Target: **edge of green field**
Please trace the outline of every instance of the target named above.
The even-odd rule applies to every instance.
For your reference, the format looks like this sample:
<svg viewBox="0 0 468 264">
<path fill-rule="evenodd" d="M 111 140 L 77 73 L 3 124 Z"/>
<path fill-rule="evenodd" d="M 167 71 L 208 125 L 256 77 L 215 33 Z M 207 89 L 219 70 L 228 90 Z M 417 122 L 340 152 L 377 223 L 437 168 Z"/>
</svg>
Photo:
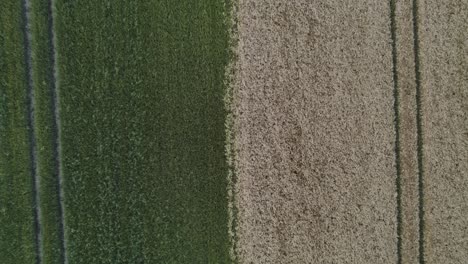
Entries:
<svg viewBox="0 0 468 264">
<path fill-rule="evenodd" d="M 0 1 L 0 143 L 0 257 L 2 263 L 16 264 L 32 263 L 36 262 L 36 253 L 33 206 L 33 182 L 31 174 L 30 144 L 28 130 L 27 95 L 27 75 L 25 61 L 25 50 L 23 45 L 25 40 L 21 1 L 7 1 Z"/>
</svg>

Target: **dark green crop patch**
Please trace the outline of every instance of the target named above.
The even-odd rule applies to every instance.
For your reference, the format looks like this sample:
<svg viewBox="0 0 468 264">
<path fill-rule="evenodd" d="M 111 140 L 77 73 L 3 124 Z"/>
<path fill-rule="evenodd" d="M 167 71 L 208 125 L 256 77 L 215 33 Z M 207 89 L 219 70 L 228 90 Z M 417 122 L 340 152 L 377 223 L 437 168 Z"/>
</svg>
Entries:
<svg viewBox="0 0 468 264">
<path fill-rule="evenodd" d="M 57 1 L 57 31 L 59 71 L 60 104 L 66 207 L 67 237 L 70 259 L 85 263 L 226 263 L 229 259 L 227 196 L 227 167 L 224 155 L 224 72 L 228 56 L 228 39 L 224 15 L 225 7 L 221 1 L 206 0 L 202 1 L 141 1 L 135 2 Z"/>
</svg>

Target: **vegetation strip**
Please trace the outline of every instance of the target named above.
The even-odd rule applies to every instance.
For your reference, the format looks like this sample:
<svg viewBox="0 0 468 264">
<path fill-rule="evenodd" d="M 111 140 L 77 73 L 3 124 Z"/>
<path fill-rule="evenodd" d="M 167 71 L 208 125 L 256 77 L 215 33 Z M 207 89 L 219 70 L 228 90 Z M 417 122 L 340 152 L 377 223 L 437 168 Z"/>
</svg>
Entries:
<svg viewBox="0 0 468 264">
<path fill-rule="evenodd" d="M 419 262 L 423 264 L 425 263 L 424 248 L 424 185 L 423 178 L 424 174 L 423 167 L 423 142 L 422 119 L 421 90 L 421 79 L 419 49 L 419 33 L 418 22 L 419 24 L 418 15 L 418 0 L 413 0 L 413 25 L 414 47 L 415 74 L 416 90 L 416 115 L 417 137 L 417 146 L 418 168 L 418 179 L 419 201 Z"/>
<path fill-rule="evenodd" d="M 60 143 L 60 123 L 57 80 L 57 67 L 55 43 L 54 20 L 54 4 L 53 0 L 48 0 L 48 12 L 49 22 L 48 27 L 49 45 L 50 49 L 49 52 L 52 69 L 50 73 L 51 86 L 52 102 L 53 126 L 52 125 L 53 135 L 53 154 L 55 162 L 55 173 L 57 181 L 58 203 L 58 207 L 60 220 L 59 227 L 59 234 L 61 245 L 60 252 L 60 257 L 61 263 L 68 263 L 66 251 L 66 242 L 64 232 L 65 219 L 64 218 L 64 204 L 63 183 L 63 179 L 61 171 L 61 165 L 60 154 L 61 150 Z"/>
<path fill-rule="evenodd" d="M 402 197 L 401 174 L 401 164 L 400 155 L 401 151 L 400 142 L 400 124 L 399 101 L 398 75 L 397 62 L 397 47 L 396 24 L 396 5 L 395 0 L 390 0 L 390 19 L 392 46 L 392 60 L 393 68 L 392 66 L 393 76 L 394 102 L 395 124 L 395 148 L 396 170 L 396 185 L 397 197 L 396 195 L 397 203 L 397 263 L 400 264 L 402 263 Z"/>
<path fill-rule="evenodd" d="M 40 183 L 37 173 L 37 155 L 35 130 L 34 125 L 34 85 L 32 75 L 32 69 L 31 40 L 32 39 L 30 29 L 30 0 L 23 0 L 23 21 L 24 25 L 23 29 L 24 37 L 24 50 L 26 71 L 27 93 L 28 130 L 28 134 L 30 147 L 31 175 L 33 183 L 32 186 L 32 192 L 34 215 L 35 242 L 36 262 L 38 264 L 42 263 L 41 213 L 39 190 Z"/>
<path fill-rule="evenodd" d="M 237 16 L 238 0 L 231 1 L 226 1 L 227 9 L 230 11 L 225 23 L 226 23 L 229 29 L 229 63 L 226 69 L 225 85 L 226 89 L 224 100 L 226 112 L 227 111 L 225 124 L 226 134 L 226 157 L 229 171 L 228 174 L 228 186 L 227 190 L 229 202 L 228 208 L 229 210 L 229 228 L 231 244 L 230 252 L 231 258 L 234 263 L 238 263 L 238 258 L 237 245 L 238 241 L 237 232 L 238 212 L 236 200 L 236 192 L 237 180 L 236 167 L 235 132 L 234 134 L 235 124 L 234 96 L 236 88 L 238 84 L 236 79 L 238 58 L 237 55 L 238 33 L 237 26 Z"/>
</svg>

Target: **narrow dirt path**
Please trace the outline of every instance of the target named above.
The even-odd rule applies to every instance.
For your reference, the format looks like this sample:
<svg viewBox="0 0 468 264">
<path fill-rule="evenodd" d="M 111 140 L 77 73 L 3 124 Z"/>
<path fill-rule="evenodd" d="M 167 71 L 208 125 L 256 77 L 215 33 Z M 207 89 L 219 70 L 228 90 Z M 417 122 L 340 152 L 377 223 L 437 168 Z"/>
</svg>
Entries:
<svg viewBox="0 0 468 264">
<path fill-rule="evenodd" d="M 418 156 L 417 100 L 416 93 L 417 95 L 415 72 L 415 60 L 413 10 L 413 3 L 406 1 L 391 1 L 391 7 L 393 8 L 392 17 L 392 34 L 395 94 L 395 105 L 397 137 L 396 153 L 397 155 L 397 177 L 398 227 L 397 231 L 398 245 L 398 263 L 418 263 L 420 256 L 419 252 L 420 250 L 420 201 L 419 197 L 420 187 L 420 180 Z"/>
</svg>

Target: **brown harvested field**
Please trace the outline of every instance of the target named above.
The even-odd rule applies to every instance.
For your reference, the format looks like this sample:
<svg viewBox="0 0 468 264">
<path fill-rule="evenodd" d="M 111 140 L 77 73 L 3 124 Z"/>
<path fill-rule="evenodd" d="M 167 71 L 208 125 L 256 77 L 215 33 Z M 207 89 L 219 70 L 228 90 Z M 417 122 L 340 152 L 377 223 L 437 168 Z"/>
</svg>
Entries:
<svg viewBox="0 0 468 264">
<path fill-rule="evenodd" d="M 463 263 L 468 257 L 468 120 L 468 69 L 467 32 L 468 5 L 455 0 L 443 3 L 433 0 L 376 2 L 369 0 L 354 1 L 351 5 L 343 1 L 273 0 L 267 1 L 239 0 L 237 8 L 237 35 L 238 41 L 232 104 L 234 115 L 233 125 L 236 178 L 234 189 L 237 212 L 236 254 L 240 263 Z"/>
<path fill-rule="evenodd" d="M 236 90 L 237 112 L 236 134 L 239 222 L 238 256 L 243 263 L 395 263 L 397 254 L 395 180 L 396 173 L 394 148 L 395 138 L 391 39 L 390 35 L 389 6 L 370 0 L 347 5 L 342 1 L 271 1 L 259 3 L 253 0 L 242 0 L 239 4 L 238 86 Z"/>
</svg>

